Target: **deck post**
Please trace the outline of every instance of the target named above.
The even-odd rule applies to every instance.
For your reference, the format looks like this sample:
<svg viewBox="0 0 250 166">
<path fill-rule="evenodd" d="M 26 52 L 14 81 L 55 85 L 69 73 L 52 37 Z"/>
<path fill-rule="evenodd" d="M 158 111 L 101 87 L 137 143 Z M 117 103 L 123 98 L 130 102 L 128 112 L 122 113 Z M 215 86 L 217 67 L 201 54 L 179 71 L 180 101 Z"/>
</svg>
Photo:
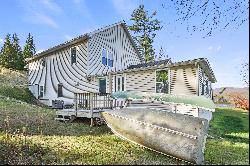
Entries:
<svg viewBox="0 0 250 166">
<path fill-rule="evenodd" d="M 91 123 L 90 125 L 92 128 L 93 124 L 93 93 L 90 93 L 90 104 L 91 118 Z"/>
<path fill-rule="evenodd" d="M 77 113 L 78 105 L 77 107 L 78 104 L 77 93 L 75 93 L 74 96 L 75 110 L 75 115 L 77 118 Z"/>
</svg>

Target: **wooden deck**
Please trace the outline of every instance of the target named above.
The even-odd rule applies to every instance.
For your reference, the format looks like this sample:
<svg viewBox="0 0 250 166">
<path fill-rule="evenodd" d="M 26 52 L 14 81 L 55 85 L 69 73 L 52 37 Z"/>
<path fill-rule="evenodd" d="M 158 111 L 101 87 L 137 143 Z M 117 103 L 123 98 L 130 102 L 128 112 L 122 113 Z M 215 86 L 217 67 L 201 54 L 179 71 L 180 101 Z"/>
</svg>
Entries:
<svg viewBox="0 0 250 166">
<path fill-rule="evenodd" d="M 110 94 L 108 93 L 75 93 L 74 104 L 74 108 L 69 109 L 65 109 L 59 110 L 56 112 L 56 116 L 55 120 L 64 121 L 72 121 L 77 118 L 90 118 L 91 120 L 91 127 L 93 124 L 93 119 L 96 118 L 101 118 L 101 112 L 109 110 L 113 110 L 112 109 L 120 106 L 124 104 L 126 102 L 121 100 L 121 104 L 121 105 L 119 103 L 117 100 L 112 99 Z"/>
</svg>

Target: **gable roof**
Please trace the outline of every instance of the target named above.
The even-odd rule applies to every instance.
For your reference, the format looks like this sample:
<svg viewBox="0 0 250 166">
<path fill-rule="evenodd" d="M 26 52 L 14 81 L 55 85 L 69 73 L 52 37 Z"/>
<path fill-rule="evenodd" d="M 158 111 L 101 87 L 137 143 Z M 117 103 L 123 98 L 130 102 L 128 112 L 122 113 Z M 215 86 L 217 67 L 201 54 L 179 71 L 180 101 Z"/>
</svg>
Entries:
<svg viewBox="0 0 250 166">
<path fill-rule="evenodd" d="M 142 63 L 144 60 L 144 59 L 140 52 L 139 53 L 138 47 L 131 35 L 124 20 L 123 21 L 117 22 L 117 23 L 106 26 L 93 31 L 94 32 L 86 33 L 84 34 L 74 38 L 65 42 L 47 49 L 48 50 L 45 50 L 40 53 L 33 55 L 35 56 L 31 58 L 27 58 L 26 61 L 28 63 L 32 61 L 48 55 L 50 53 L 57 51 L 61 49 L 77 43 L 81 41 L 83 41 L 90 38 L 95 34 L 103 31 L 110 28 L 114 27 L 118 25 L 121 25 L 124 29 L 128 36 L 133 46 L 141 61 Z"/>
<path fill-rule="evenodd" d="M 134 65 L 130 65 L 128 68 L 128 69 L 145 68 L 155 66 L 163 65 L 167 65 L 167 64 L 171 63 L 171 59 L 169 57 L 169 59 L 157 61 L 148 63 L 143 63 Z"/>
</svg>

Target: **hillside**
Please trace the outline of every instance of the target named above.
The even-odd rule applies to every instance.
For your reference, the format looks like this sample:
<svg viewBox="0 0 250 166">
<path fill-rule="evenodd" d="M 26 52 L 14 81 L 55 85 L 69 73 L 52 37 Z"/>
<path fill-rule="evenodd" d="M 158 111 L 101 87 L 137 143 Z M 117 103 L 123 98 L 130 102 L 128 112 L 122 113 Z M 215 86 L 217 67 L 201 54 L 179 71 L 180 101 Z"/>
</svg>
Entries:
<svg viewBox="0 0 250 166">
<path fill-rule="evenodd" d="M 233 106 L 233 105 L 241 108 L 248 109 L 249 105 L 249 89 L 248 87 L 242 88 L 228 87 L 224 87 L 222 88 L 218 88 L 214 89 L 214 102 L 217 103 L 225 104 L 229 104 Z M 240 102 L 241 104 L 238 103 Z"/>
<path fill-rule="evenodd" d="M 28 89 L 27 82 L 27 72 L 25 71 L 19 71 L 5 68 L 0 66 L 0 97 L 2 96 L 12 98 L 25 102 L 37 105 L 37 104 L 41 105 L 38 100 L 34 97 Z"/>
<path fill-rule="evenodd" d="M 225 87 L 227 89 L 222 93 L 225 95 L 235 94 L 236 93 L 244 95 L 249 96 L 249 88 L 247 87 L 241 88 L 229 87 Z M 213 91 L 215 95 L 218 95 L 220 91 L 221 92 L 222 91 L 224 87 L 221 88 L 215 88 Z"/>
</svg>

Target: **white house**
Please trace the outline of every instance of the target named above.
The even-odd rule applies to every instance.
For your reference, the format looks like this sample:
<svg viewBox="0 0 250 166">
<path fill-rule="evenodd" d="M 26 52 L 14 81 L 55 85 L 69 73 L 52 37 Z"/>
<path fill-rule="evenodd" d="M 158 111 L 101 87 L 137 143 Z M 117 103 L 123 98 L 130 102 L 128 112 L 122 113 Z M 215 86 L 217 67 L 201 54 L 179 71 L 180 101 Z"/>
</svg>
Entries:
<svg viewBox="0 0 250 166">
<path fill-rule="evenodd" d="M 136 45 L 124 21 L 117 23 L 80 36 L 71 40 L 46 50 L 27 60 L 28 64 L 28 69 L 29 89 L 40 101 L 50 106 L 52 105 L 52 100 L 62 100 L 66 103 L 73 103 L 74 93 L 95 92 L 109 93 L 119 91 L 154 92 L 177 94 L 203 95 L 212 99 L 212 83 L 217 81 L 207 59 L 203 58 L 173 63 L 170 59 L 162 60 L 157 62 L 145 63 L 143 57 L 138 50 Z M 167 81 L 163 81 L 157 78 L 157 74 L 163 71 L 168 76 Z"/>
</svg>

